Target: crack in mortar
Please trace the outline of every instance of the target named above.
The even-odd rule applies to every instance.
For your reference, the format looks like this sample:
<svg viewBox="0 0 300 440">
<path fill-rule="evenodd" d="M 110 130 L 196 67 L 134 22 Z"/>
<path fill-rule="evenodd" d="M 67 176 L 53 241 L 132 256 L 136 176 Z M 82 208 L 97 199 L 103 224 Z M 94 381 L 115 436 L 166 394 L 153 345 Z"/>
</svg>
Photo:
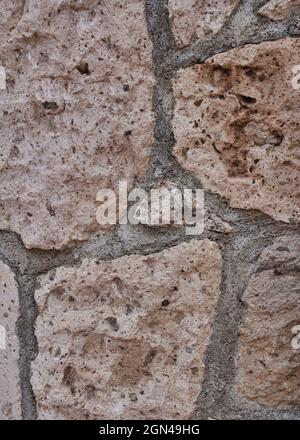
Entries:
<svg viewBox="0 0 300 440">
<path fill-rule="evenodd" d="M 11 232 L 0 232 L 0 259 L 12 269 L 18 281 L 21 314 L 16 328 L 20 343 L 20 377 L 22 393 L 22 407 L 23 419 L 37 419 L 36 403 L 31 384 L 31 363 L 39 352 L 34 332 L 37 310 L 34 293 L 38 285 L 38 276 L 62 266 L 78 266 L 84 258 L 112 259 L 133 254 L 148 255 L 190 240 L 207 238 L 219 244 L 223 259 L 223 273 L 220 297 L 211 342 L 206 354 L 205 376 L 195 415 L 200 419 L 209 417 L 230 418 L 287 418 L 300 417 L 299 412 L 270 410 L 235 396 L 232 390 L 236 370 L 234 362 L 238 338 L 238 329 L 243 313 L 243 305 L 240 299 L 251 273 L 245 269 L 250 267 L 263 249 L 277 236 L 289 233 L 294 234 L 298 229 L 296 225 L 277 222 L 261 212 L 232 209 L 220 195 L 205 192 L 206 205 L 234 227 L 231 233 L 227 234 L 206 230 L 200 237 L 187 237 L 182 229 L 171 230 L 128 225 L 116 228 L 110 236 L 101 236 L 60 251 L 27 250 L 18 234 Z M 263 18 L 255 16 L 254 12 L 267 1 L 243 0 L 220 32 L 209 40 L 202 41 L 189 48 L 177 49 L 171 28 L 167 0 L 145 0 L 145 11 L 149 35 L 153 45 L 153 59 L 156 82 L 153 97 L 153 104 L 156 122 L 154 143 L 148 173 L 142 185 L 146 188 L 150 188 L 161 179 L 170 179 L 180 185 L 192 188 L 201 188 L 201 181 L 184 171 L 171 155 L 175 141 L 172 126 L 174 103 L 171 80 L 178 69 L 200 63 L 211 56 L 248 43 L 258 43 L 287 36 L 299 35 L 300 26 L 296 18 L 278 23 L 272 23 Z M 245 28 L 240 27 L 242 23 L 249 23 Z"/>
</svg>

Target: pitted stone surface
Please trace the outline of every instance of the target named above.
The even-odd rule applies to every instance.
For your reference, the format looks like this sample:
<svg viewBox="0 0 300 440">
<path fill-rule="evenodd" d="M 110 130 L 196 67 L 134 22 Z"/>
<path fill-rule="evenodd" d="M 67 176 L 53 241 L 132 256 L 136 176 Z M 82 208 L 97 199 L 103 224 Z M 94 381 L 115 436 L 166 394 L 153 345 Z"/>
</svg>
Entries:
<svg viewBox="0 0 300 440">
<path fill-rule="evenodd" d="M 293 328 L 300 324 L 300 239 L 283 237 L 263 252 L 259 260 L 255 271 L 250 280 L 242 299 L 246 307 L 244 319 L 240 331 L 238 356 L 237 361 L 238 373 L 236 386 L 238 391 L 247 398 L 261 404 L 279 408 L 300 407 L 300 376 L 299 372 L 300 358 L 300 349 L 293 348 Z"/>
<path fill-rule="evenodd" d="M 144 13 L 144 2 L 140 0 L 105 1 L 45 0 L 30 0 L 25 3 L 1 0 L 0 26 L 1 31 L 0 46 L 1 51 L 0 62 L 6 69 L 7 79 L 7 91 L 1 91 L 0 182 L 0 228 L 18 232 L 28 248 L 35 247 L 47 249 L 60 248 L 95 235 L 101 229 L 96 220 L 96 194 L 100 188 L 115 188 L 120 180 L 127 180 L 129 187 L 136 177 L 141 178 L 145 173 L 153 136 L 151 43 L 148 38 Z"/>
<path fill-rule="evenodd" d="M 186 46 L 195 42 L 202 38 L 208 38 L 219 31 L 239 3 L 239 0 L 169 0 L 169 6 L 170 16 L 173 28 L 173 34 L 179 46 Z"/>
<path fill-rule="evenodd" d="M 176 142 L 174 154 L 178 162 L 201 180 L 205 188 L 226 197 L 233 207 L 245 209 L 256 209 L 285 222 L 299 220 L 299 173 L 300 157 L 299 146 L 300 132 L 298 116 L 300 103 L 298 90 L 292 88 L 292 70 L 299 54 L 300 40 L 288 38 L 279 41 L 250 45 L 215 56 L 203 64 L 179 71 L 174 83 L 174 91 L 176 103 L 173 125 Z"/>
<path fill-rule="evenodd" d="M 79 268 L 61 268 L 41 278 L 41 287 L 36 293 L 39 314 L 36 326 L 39 354 L 33 365 L 32 383 L 38 406 L 38 418 L 43 419 L 131 419 L 186 419 L 192 416 L 201 387 L 204 371 L 204 354 L 210 339 L 216 304 L 218 300 L 221 271 L 221 256 L 217 245 L 209 240 L 199 241 L 195 240 L 149 256 L 133 255 L 110 261 L 85 260 Z"/>
<path fill-rule="evenodd" d="M 18 362 L 19 356 L 19 344 L 16 332 L 16 324 L 19 317 L 19 308 L 18 287 L 13 273 L 10 268 L 0 261 L 0 420 L 12 420 L 21 419 L 21 394 L 20 390 Z"/>
<path fill-rule="evenodd" d="M 296 14 L 300 14 L 300 0 L 272 0 L 267 3 L 263 7 L 259 9 L 258 14 L 266 17 L 275 21 L 281 20 L 286 18 L 291 17 Z"/>
</svg>

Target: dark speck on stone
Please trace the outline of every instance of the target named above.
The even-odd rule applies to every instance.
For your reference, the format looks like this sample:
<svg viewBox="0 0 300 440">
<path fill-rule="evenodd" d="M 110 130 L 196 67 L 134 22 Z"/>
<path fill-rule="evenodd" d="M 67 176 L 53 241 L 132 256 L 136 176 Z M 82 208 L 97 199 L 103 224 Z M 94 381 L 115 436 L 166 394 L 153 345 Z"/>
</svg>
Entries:
<svg viewBox="0 0 300 440">
<path fill-rule="evenodd" d="M 76 69 L 81 73 L 79 74 L 86 75 L 90 75 L 91 72 L 90 72 L 88 63 L 86 62 L 80 62 L 76 67 Z"/>
<path fill-rule="evenodd" d="M 114 331 L 118 331 L 119 329 L 119 325 L 116 318 L 114 317 L 110 317 L 106 318 L 106 320 L 112 328 Z"/>
<path fill-rule="evenodd" d="M 52 102 L 46 101 L 42 103 L 42 104 L 45 109 L 51 110 L 55 110 L 59 107 L 58 106 L 56 102 Z"/>
</svg>

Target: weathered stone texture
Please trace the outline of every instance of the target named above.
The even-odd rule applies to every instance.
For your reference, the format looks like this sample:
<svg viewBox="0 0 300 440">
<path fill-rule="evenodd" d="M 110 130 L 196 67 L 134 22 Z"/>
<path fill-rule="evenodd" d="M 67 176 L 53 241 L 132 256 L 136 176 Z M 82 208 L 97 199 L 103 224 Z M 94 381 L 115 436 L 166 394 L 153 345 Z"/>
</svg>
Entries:
<svg viewBox="0 0 300 440">
<path fill-rule="evenodd" d="M 173 124 L 176 141 L 174 152 L 175 157 L 184 168 L 197 176 L 202 182 L 205 188 L 226 197 L 233 207 L 245 209 L 257 209 L 275 218 L 286 222 L 299 220 L 299 173 L 300 157 L 299 146 L 300 132 L 299 123 L 300 91 L 292 88 L 292 69 L 299 55 L 300 39 L 287 38 L 277 41 L 245 46 L 213 57 L 203 64 L 179 71 L 174 83 L 174 89 L 176 104 Z"/>
<path fill-rule="evenodd" d="M 208 38 L 219 31 L 225 22 L 239 3 L 239 0 L 188 0 L 184 1 L 180 0 L 169 0 L 169 8 L 171 21 L 172 23 L 174 36 L 179 46 L 186 46 L 195 42 L 202 38 Z"/>
<path fill-rule="evenodd" d="M 266 17 L 275 21 L 281 20 L 293 16 L 291 15 L 300 14 L 300 0 L 272 0 L 268 2 L 263 7 L 259 9 L 258 14 Z"/>
<path fill-rule="evenodd" d="M 110 261 L 84 261 L 79 268 L 60 268 L 41 279 L 41 286 L 36 295 L 39 312 L 36 326 L 39 354 L 33 365 L 32 383 L 37 402 L 39 419 L 85 419 L 90 418 L 107 419 L 186 419 L 192 416 L 203 378 L 204 368 L 204 354 L 210 339 L 215 309 L 218 300 L 221 271 L 221 256 L 217 245 L 209 240 L 189 242 L 150 256 L 132 255 Z"/>
<path fill-rule="evenodd" d="M 300 351 L 292 348 L 293 335 L 292 331 L 293 327 L 300 324 L 300 239 L 282 237 L 263 252 L 257 264 L 255 272 L 252 276 L 242 299 L 246 307 L 244 321 L 240 329 L 239 348 L 237 363 L 238 371 L 236 389 L 247 398 L 261 404 L 279 408 L 294 407 L 300 406 Z"/>
<path fill-rule="evenodd" d="M 19 317 L 19 309 L 18 288 L 13 274 L 9 267 L 4 264 L 0 261 L 0 352 L 0 420 L 15 420 L 21 418 L 21 394 L 20 390 L 18 362 L 19 356 L 19 345 L 16 333 L 16 324 Z"/>
<path fill-rule="evenodd" d="M 5 0 L 1 2 L 0 29 L 0 64 L 5 65 L 7 77 L 7 91 L 1 91 L 0 184 L 0 228 L 13 230 L 19 233 L 27 247 L 60 248 L 78 240 L 83 240 L 98 232 L 100 227 L 96 222 L 96 192 L 102 188 L 114 188 L 122 178 L 130 185 L 136 177 L 141 178 L 145 172 L 153 136 L 151 52 L 152 48 L 148 38 L 142 0 L 110 1 L 41 0 L 17 1 Z"/>
</svg>

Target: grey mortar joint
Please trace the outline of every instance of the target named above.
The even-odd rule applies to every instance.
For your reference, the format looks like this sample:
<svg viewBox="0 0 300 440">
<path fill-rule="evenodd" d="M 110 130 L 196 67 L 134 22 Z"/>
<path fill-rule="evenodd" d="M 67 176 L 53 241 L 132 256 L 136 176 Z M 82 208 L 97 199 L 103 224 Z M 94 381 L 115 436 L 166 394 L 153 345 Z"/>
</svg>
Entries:
<svg viewBox="0 0 300 440">
<path fill-rule="evenodd" d="M 194 416 L 195 419 L 216 418 L 237 418 L 258 419 L 263 418 L 300 419 L 300 410 L 285 411 L 271 410 L 244 400 L 234 394 L 232 387 L 235 376 L 234 358 L 236 353 L 239 325 L 242 319 L 244 308 L 240 298 L 251 274 L 251 268 L 258 256 L 277 236 L 285 234 L 294 235 L 299 229 L 296 225 L 277 222 L 260 212 L 232 209 L 222 197 L 206 191 L 206 204 L 235 228 L 230 235 L 207 230 L 198 239 L 208 238 L 217 242 L 222 252 L 223 266 L 220 298 L 216 314 L 211 342 L 206 354 L 205 378 Z M 241 2 L 220 32 L 208 40 L 201 41 L 190 47 L 182 49 L 176 47 L 169 17 L 168 0 L 145 0 L 145 11 L 149 35 L 153 45 L 153 61 L 156 80 L 153 96 L 153 105 L 155 116 L 155 137 L 148 173 L 142 187 L 151 188 L 157 181 L 168 179 L 190 188 L 201 188 L 201 182 L 184 171 L 171 155 L 175 141 L 172 126 L 174 103 L 172 80 L 178 69 L 201 63 L 211 56 L 246 44 L 274 40 L 288 36 L 300 36 L 300 24 L 297 17 L 276 24 L 256 15 L 255 11 L 268 1 L 246 0 Z M 37 419 L 36 403 L 31 384 L 31 363 L 37 355 L 38 349 L 34 332 L 37 310 L 34 293 L 38 285 L 38 276 L 62 266 L 78 266 L 84 258 L 112 259 L 135 253 L 145 255 L 165 249 L 190 240 L 182 230 L 171 230 L 147 228 L 142 226 L 134 227 L 129 226 L 119 227 L 109 236 L 101 236 L 59 251 L 45 251 L 37 249 L 26 249 L 18 235 L 12 232 L 0 232 L 0 259 L 14 271 L 19 287 L 21 315 L 17 325 L 17 332 L 20 342 L 20 373 L 23 419 Z"/>
</svg>

